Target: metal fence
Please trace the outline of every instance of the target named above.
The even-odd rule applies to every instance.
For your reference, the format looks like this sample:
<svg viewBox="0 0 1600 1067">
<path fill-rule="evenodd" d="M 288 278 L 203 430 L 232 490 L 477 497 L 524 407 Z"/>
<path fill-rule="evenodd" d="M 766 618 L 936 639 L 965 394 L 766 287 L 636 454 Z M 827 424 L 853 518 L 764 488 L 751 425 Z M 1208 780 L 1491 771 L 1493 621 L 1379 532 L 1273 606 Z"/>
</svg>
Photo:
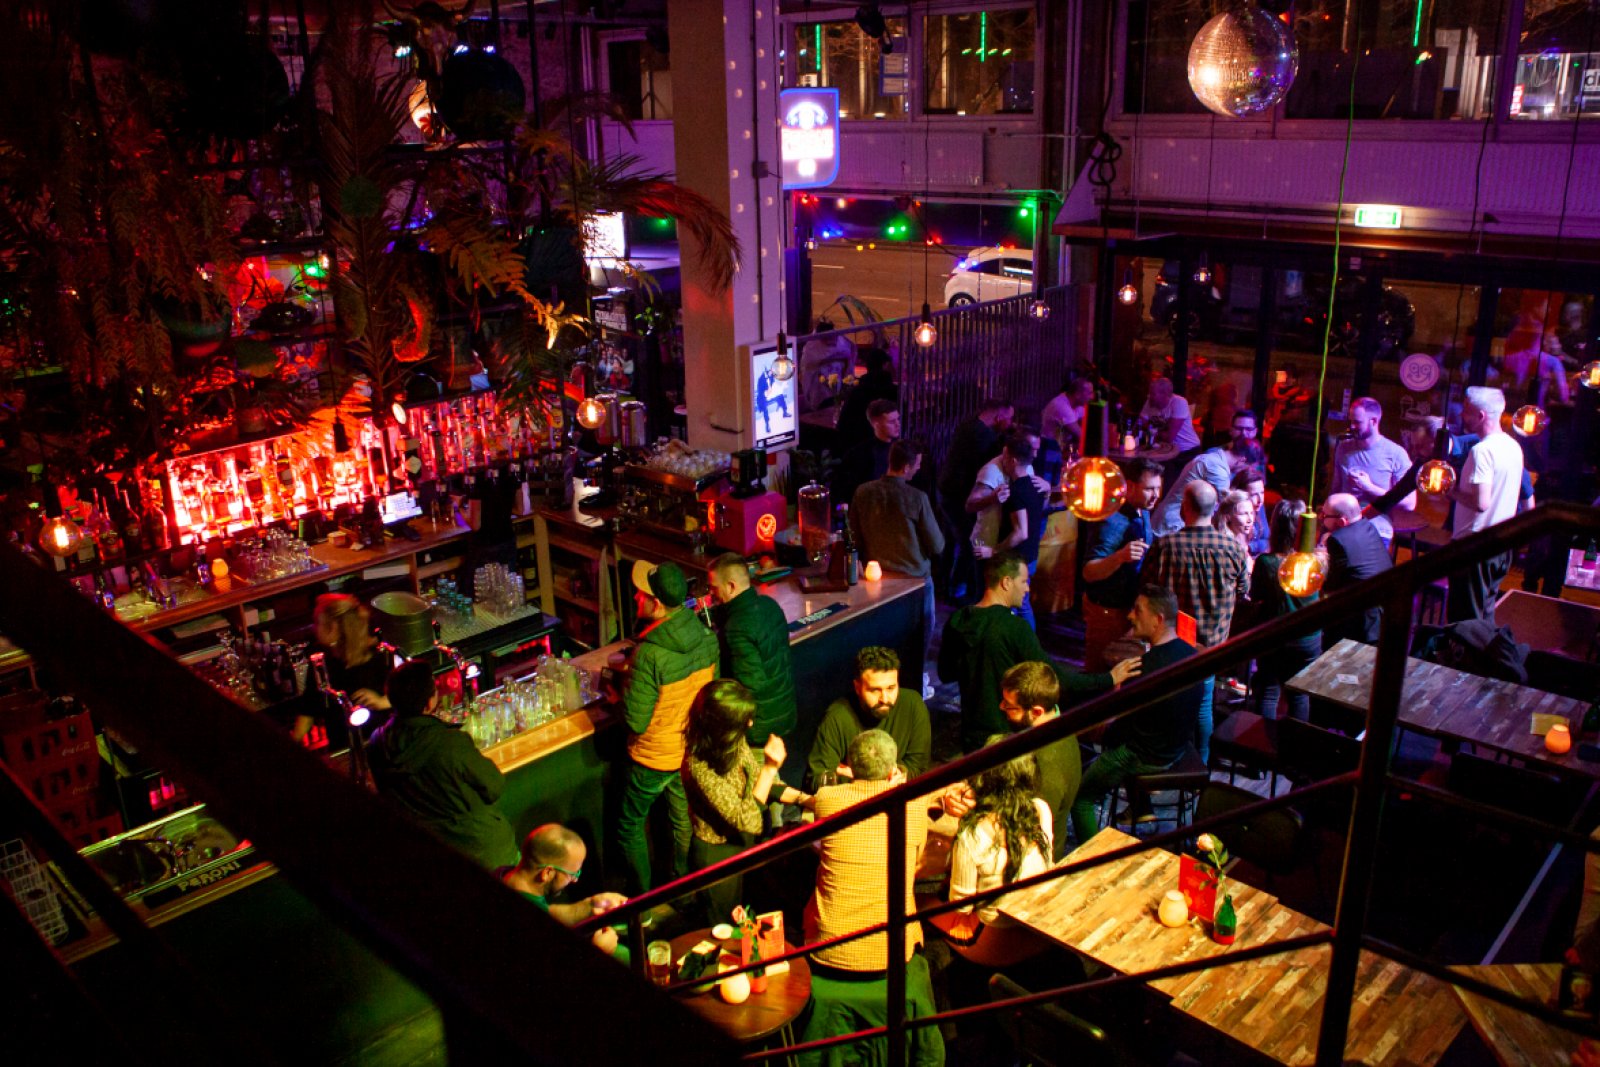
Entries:
<svg viewBox="0 0 1600 1067">
<path fill-rule="evenodd" d="M 1082 327 L 1085 322 L 1086 286 L 1063 286 L 1046 290 L 1041 297 L 1050 314 L 1040 320 L 1029 313 L 1035 297 L 1028 295 L 934 311 L 932 317 L 938 335 L 933 345 L 923 348 L 912 339 L 921 316 L 855 326 L 797 338 L 798 351 L 815 341 L 831 347 L 841 336 L 861 348 L 874 345 L 899 354 L 897 369 L 904 434 L 923 440 L 936 464 L 943 464 L 957 424 L 975 414 L 985 397 L 1003 397 L 1015 403 L 1020 421 L 1037 423 L 1037 413 L 1060 389 L 1065 375 L 1083 349 Z"/>
</svg>

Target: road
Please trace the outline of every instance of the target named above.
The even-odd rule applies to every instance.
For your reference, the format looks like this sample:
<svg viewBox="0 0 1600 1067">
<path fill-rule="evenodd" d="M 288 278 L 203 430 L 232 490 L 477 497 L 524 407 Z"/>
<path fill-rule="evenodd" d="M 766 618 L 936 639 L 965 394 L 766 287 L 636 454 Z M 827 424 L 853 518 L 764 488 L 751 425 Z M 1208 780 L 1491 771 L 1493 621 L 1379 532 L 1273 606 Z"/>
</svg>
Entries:
<svg viewBox="0 0 1600 1067">
<path fill-rule="evenodd" d="M 821 244 L 811 253 L 812 272 L 813 315 L 831 319 L 837 328 L 850 323 L 839 307 L 827 310 L 839 296 L 852 296 L 869 306 L 883 319 L 895 319 L 918 314 L 924 299 L 923 275 L 926 271 L 926 299 L 935 310 L 942 308 L 944 285 L 958 255 L 964 255 L 969 249 L 929 247 L 879 241 L 875 249 L 862 242 L 862 251 L 856 251 L 856 242 L 838 241 Z"/>
</svg>

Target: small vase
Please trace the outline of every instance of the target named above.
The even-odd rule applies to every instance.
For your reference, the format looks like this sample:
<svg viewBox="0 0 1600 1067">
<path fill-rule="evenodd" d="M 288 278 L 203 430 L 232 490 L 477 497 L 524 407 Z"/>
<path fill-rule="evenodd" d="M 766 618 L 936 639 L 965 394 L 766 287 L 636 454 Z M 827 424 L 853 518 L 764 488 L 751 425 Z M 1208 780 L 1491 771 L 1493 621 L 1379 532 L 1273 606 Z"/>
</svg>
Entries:
<svg viewBox="0 0 1600 1067">
<path fill-rule="evenodd" d="M 750 972 L 750 991 L 753 995 L 765 993 L 768 987 L 768 978 L 764 971 L 759 972 Z"/>
</svg>

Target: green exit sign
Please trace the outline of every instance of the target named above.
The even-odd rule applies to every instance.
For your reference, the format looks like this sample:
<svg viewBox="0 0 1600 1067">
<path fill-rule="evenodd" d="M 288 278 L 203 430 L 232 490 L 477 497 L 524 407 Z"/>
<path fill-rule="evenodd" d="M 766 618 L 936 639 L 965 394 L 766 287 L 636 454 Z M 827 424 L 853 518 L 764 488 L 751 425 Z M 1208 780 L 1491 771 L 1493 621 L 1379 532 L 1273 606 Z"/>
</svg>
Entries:
<svg viewBox="0 0 1600 1067">
<path fill-rule="evenodd" d="M 1369 228 L 1398 229 L 1402 226 L 1403 209 L 1397 206 L 1383 205 L 1356 205 L 1353 224 L 1358 227 Z"/>
</svg>

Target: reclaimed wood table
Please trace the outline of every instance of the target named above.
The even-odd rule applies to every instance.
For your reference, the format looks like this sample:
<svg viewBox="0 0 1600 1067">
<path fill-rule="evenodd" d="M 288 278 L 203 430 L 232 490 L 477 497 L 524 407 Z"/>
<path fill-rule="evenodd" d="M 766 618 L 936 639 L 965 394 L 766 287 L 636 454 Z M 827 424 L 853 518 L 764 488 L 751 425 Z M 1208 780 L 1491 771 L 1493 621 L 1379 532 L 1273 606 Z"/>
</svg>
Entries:
<svg viewBox="0 0 1600 1067">
<path fill-rule="evenodd" d="M 726 1003 L 716 987 L 702 993 L 680 994 L 681 1002 L 693 1012 L 743 1044 L 762 1042 L 776 1035 L 784 1046 L 795 1043 L 792 1025 L 811 997 L 811 971 L 806 957 L 797 957 L 788 961 L 788 971 L 768 975 L 768 989 L 738 1004 Z M 714 941 L 723 947 L 719 962 L 730 967 L 738 966 L 737 939 L 721 941 L 713 937 L 709 928 L 701 928 L 671 940 L 673 960 L 679 960 L 701 941 Z M 795 946 L 785 943 L 785 952 L 793 951 Z"/>
<path fill-rule="evenodd" d="M 1504 1067 L 1567 1067 L 1580 1041 L 1579 1036 L 1507 1007 L 1452 986 L 1479 1037 Z M 1559 963 L 1460 966 L 1452 969 L 1530 1000 L 1547 1003 L 1553 1000 L 1558 986 L 1561 967 Z"/>
<path fill-rule="evenodd" d="M 1600 654 L 1600 608 L 1574 601 L 1543 596 L 1521 590 L 1513 590 L 1504 594 L 1496 605 L 1495 620 L 1498 625 L 1509 627 L 1516 639 L 1534 648 L 1558 653 L 1581 660 L 1594 661 Z"/>
<path fill-rule="evenodd" d="M 1203 957 L 1217 960 L 1214 968 L 1151 983 L 1149 987 L 1169 996 L 1171 1006 L 1274 1061 L 1295 1066 L 1314 1062 L 1332 946 L 1321 946 L 1239 963 L 1226 961 L 1232 951 L 1328 930 L 1324 925 L 1285 906 L 1272 894 L 1232 879 L 1225 881 L 1240 922 L 1234 946 L 1217 945 L 1199 922 L 1172 929 L 1159 923 L 1155 911 L 1164 892 L 1178 887 L 1179 857 L 1160 849 L 1152 849 L 1006 896 L 1000 911 L 1071 950 L 1126 975 Z M 1447 985 L 1365 950 L 1361 955 L 1345 1053 L 1348 1062 L 1424 1067 L 1438 1060 L 1465 1022 L 1465 1014 Z M 1063 863 L 1079 861 L 1138 843 L 1136 838 L 1108 828 L 1063 859 Z"/>
<path fill-rule="evenodd" d="M 1399 715 L 1401 725 L 1421 733 L 1466 741 L 1533 763 L 1591 777 L 1600 777 L 1600 765 L 1578 759 L 1575 749 L 1559 756 L 1545 749 L 1542 736 L 1531 731 L 1533 713 L 1564 718 L 1575 735 L 1579 730 L 1587 707 L 1580 701 L 1509 682 L 1478 676 L 1414 658 L 1408 658 Z M 1286 683 L 1288 687 L 1365 713 L 1370 708 L 1370 691 L 1376 663 L 1376 648 L 1345 638 Z"/>
</svg>

